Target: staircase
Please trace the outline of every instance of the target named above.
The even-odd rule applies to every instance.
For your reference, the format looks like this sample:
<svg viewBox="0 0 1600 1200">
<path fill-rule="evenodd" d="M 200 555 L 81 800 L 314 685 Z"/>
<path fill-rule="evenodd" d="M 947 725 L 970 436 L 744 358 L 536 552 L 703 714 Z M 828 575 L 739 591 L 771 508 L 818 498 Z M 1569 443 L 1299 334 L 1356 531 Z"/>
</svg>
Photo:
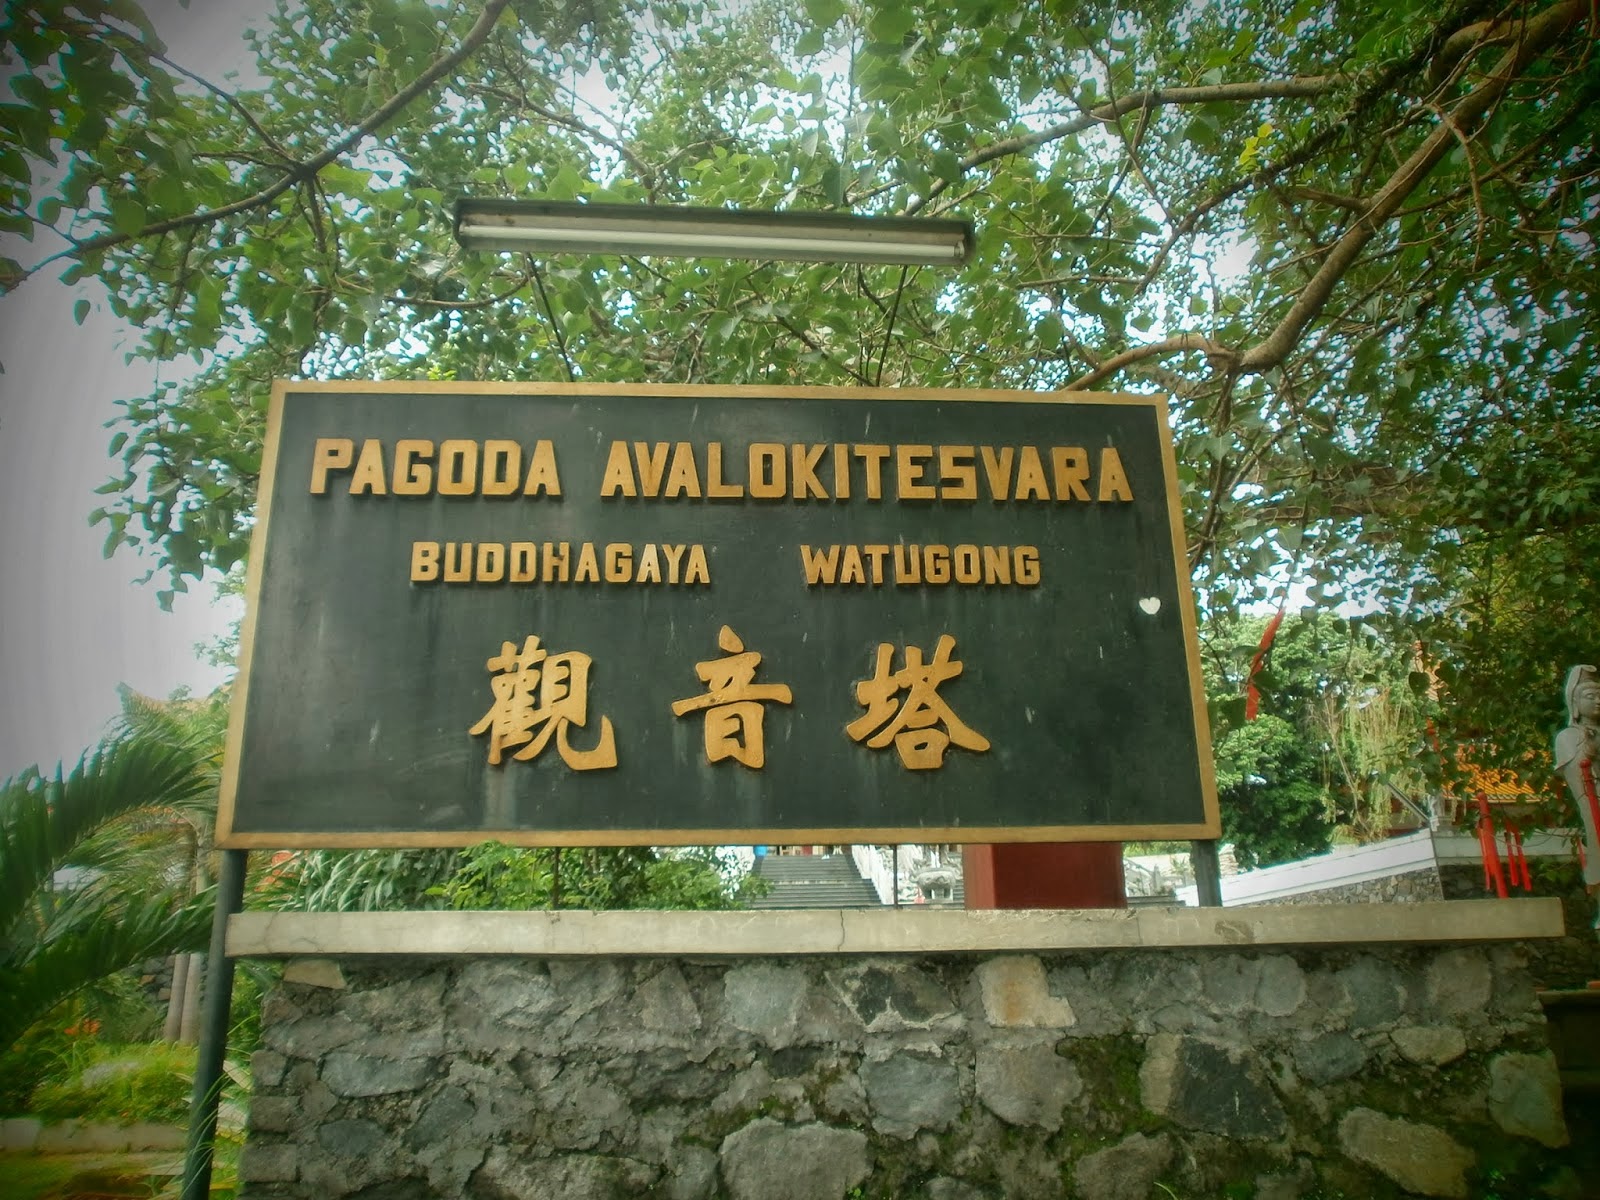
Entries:
<svg viewBox="0 0 1600 1200">
<path fill-rule="evenodd" d="M 751 906 L 756 909 L 851 908 L 881 907 L 880 902 L 872 886 L 862 878 L 848 855 L 763 856 L 756 859 L 754 873 L 773 886 L 768 894 L 755 900 Z"/>
</svg>

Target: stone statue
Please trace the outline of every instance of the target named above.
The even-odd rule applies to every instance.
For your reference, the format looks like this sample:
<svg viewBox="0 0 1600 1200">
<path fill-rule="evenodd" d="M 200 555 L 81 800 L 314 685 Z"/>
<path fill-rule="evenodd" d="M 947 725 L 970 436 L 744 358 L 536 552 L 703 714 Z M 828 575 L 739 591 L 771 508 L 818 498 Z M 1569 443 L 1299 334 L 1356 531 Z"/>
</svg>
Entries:
<svg viewBox="0 0 1600 1200">
<path fill-rule="evenodd" d="M 1600 888 L 1600 672 L 1594 665 L 1577 665 L 1569 671 L 1564 689 L 1570 724 L 1556 735 L 1554 753 L 1556 767 L 1567 783 L 1577 807 L 1584 831 L 1584 879 L 1591 896 Z M 1596 916 L 1596 927 L 1600 929 L 1600 916 Z"/>
</svg>

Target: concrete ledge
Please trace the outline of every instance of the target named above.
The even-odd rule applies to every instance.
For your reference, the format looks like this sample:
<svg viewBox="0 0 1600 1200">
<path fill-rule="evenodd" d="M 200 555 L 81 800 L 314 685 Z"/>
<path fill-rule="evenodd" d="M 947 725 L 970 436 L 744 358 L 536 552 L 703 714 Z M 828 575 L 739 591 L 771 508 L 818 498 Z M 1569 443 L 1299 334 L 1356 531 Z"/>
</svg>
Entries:
<svg viewBox="0 0 1600 1200">
<path fill-rule="evenodd" d="M 241 913 L 230 918 L 227 945 L 231 957 L 265 957 L 371 955 L 708 956 L 1035 951 L 1106 949 L 1476 942 L 1560 937 L 1563 932 L 1562 907 L 1555 898 L 1389 904 L 1349 904 L 1248 909 L 1145 908 L 1124 910 L 1002 911 L 867 909 L 737 912 L 583 911 L 363 913 Z"/>
</svg>

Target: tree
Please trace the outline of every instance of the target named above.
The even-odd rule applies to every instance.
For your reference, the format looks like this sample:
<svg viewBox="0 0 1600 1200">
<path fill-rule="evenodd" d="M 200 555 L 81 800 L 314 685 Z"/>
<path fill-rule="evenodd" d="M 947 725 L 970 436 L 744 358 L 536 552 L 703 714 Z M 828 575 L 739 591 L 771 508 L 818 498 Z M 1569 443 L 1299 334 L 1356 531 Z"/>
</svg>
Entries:
<svg viewBox="0 0 1600 1200">
<path fill-rule="evenodd" d="M 1392 645 L 1364 622 L 1293 614 L 1281 623 L 1266 655 L 1258 653 L 1268 618 L 1214 616 L 1201 631 L 1203 666 L 1212 718 L 1224 833 L 1245 868 L 1290 860 L 1326 850 L 1337 833 L 1364 841 L 1388 836 L 1395 792 L 1421 803 L 1429 790 L 1417 759 L 1430 744 L 1428 723 L 1435 710 L 1427 698 L 1428 675 L 1419 671 L 1414 647 Z M 1261 693 L 1259 716 L 1246 720 L 1244 694 L 1251 679 Z"/>
<path fill-rule="evenodd" d="M 250 41 L 259 82 L 227 86 L 172 60 L 131 0 L 29 0 L 9 6 L 3 29 L 17 104 L 1 106 L 0 229 L 51 244 L 0 266 L 12 287 L 47 267 L 99 282 L 112 308 L 145 331 L 139 354 L 198 362 L 194 380 L 130 400 L 113 446 L 125 469 L 107 488 L 108 544 L 146 547 L 173 589 L 234 565 L 247 548 L 268 382 L 275 375 L 755 382 L 1158 390 L 1171 394 L 1190 564 L 1209 611 L 1261 596 L 1286 569 L 1324 606 L 1356 599 L 1393 619 L 1396 645 L 1424 634 L 1446 663 L 1442 739 L 1514 730 L 1521 755 L 1551 707 L 1532 677 L 1581 652 L 1569 626 L 1536 613 L 1526 689 L 1487 682 L 1475 591 L 1486 570 L 1560 588 L 1564 605 L 1586 606 L 1592 566 L 1553 583 L 1553 565 L 1595 563 L 1595 326 L 1596 19 L 1587 0 L 1403 0 L 1380 10 L 1342 0 L 1057 5 L 1044 0 L 809 0 L 798 14 L 777 3 L 566 6 L 526 0 L 435 6 L 419 0 L 299 0 L 274 11 Z M 976 258 L 961 272 L 629 259 L 462 255 L 450 237 L 449 197 L 462 193 L 969 216 L 980 230 Z"/>
<path fill-rule="evenodd" d="M 34 770 L 0 784 L 0 1049 L 7 1048 L 34 1021 L 90 984 L 148 958 L 201 948 L 211 927 L 213 900 L 211 890 L 196 894 L 189 879 L 151 870 L 142 830 L 150 819 L 214 811 L 215 780 L 205 747 L 130 732 L 100 745 L 68 772 L 48 779 Z M 74 868 L 74 884 L 58 889 L 54 879 L 63 868 Z"/>
</svg>

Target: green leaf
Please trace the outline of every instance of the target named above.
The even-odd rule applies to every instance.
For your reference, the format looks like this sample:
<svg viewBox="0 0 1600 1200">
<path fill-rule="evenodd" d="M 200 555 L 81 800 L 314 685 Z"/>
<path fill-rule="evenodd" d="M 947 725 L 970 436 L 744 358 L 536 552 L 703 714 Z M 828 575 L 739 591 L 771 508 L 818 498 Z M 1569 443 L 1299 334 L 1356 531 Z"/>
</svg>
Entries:
<svg viewBox="0 0 1600 1200">
<path fill-rule="evenodd" d="M 91 308 L 90 302 L 86 299 L 80 299 L 75 302 L 73 312 L 73 317 L 75 324 L 81 326 L 86 317 L 88 316 Z"/>
</svg>

